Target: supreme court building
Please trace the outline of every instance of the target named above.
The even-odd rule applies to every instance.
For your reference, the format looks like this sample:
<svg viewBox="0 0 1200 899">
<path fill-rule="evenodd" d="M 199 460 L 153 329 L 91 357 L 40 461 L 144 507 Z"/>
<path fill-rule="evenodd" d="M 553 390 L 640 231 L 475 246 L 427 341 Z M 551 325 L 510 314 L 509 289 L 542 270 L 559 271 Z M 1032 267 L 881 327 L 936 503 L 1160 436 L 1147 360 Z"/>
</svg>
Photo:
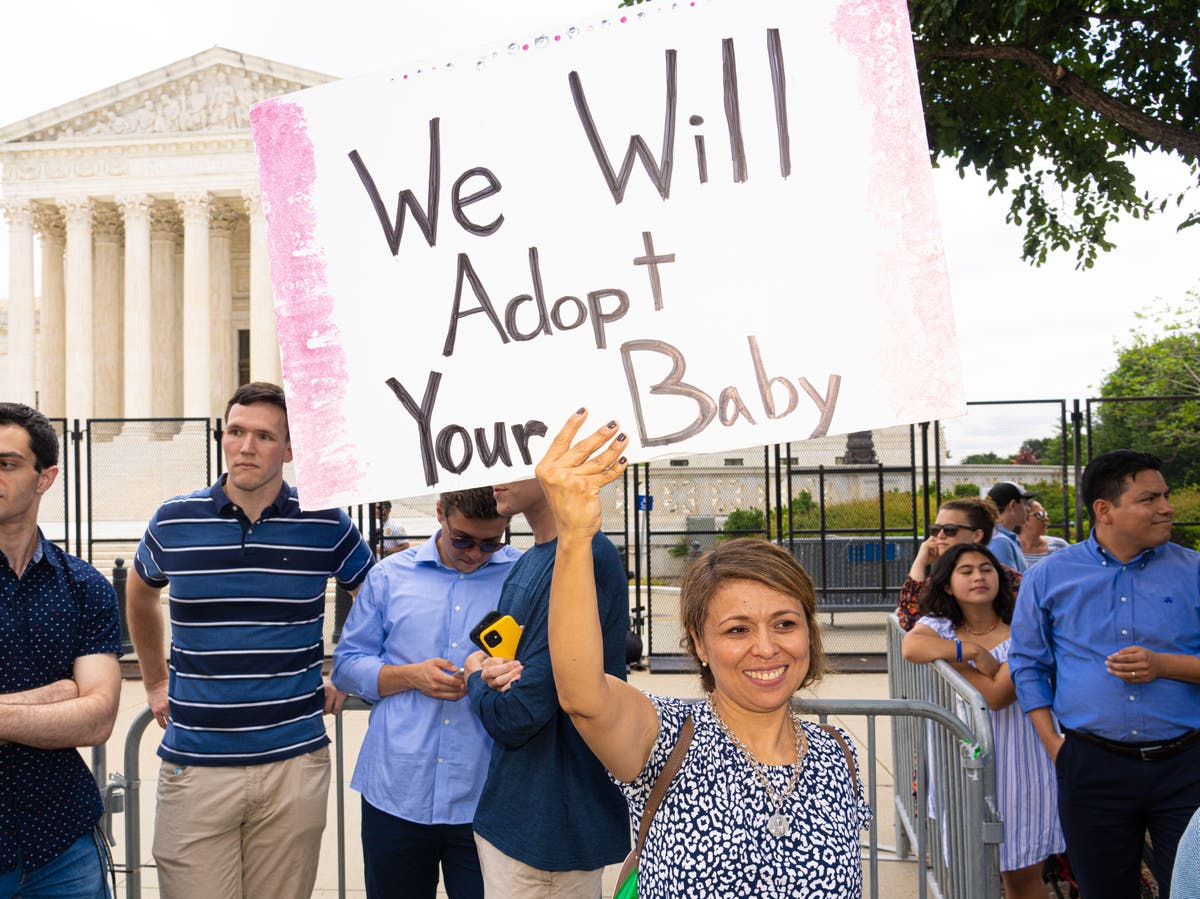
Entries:
<svg viewBox="0 0 1200 899">
<path fill-rule="evenodd" d="M 329 81 L 330 76 L 220 48 L 214 48 L 0 129 L 0 196 L 9 227 L 10 269 L 7 303 L 7 358 L 0 360 L 0 397 L 35 405 L 50 417 L 89 418 L 207 417 L 220 415 L 235 386 L 251 379 L 281 382 L 267 250 L 267 235 L 249 121 L 249 108 L 259 100 Z M 35 258 L 40 258 L 40 292 L 35 291 Z"/>
</svg>

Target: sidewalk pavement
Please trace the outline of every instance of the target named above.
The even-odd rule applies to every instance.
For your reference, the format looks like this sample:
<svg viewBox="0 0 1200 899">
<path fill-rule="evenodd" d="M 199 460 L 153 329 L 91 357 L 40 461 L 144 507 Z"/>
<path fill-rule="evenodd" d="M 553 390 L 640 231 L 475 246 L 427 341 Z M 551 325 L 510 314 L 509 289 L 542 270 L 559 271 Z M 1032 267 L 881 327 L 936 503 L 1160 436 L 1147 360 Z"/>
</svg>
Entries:
<svg viewBox="0 0 1200 899">
<path fill-rule="evenodd" d="M 877 754 L 874 771 L 877 788 L 875 807 L 881 851 L 879 895 L 886 898 L 916 896 L 917 871 L 914 861 L 888 861 L 895 839 L 892 789 L 894 770 L 891 757 L 891 730 L 887 719 L 879 719 L 876 732 Z M 346 896 L 361 899 L 365 894 L 359 838 L 360 797 L 348 787 L 369 716 L 361 711 L 344 714 L 345 763 L 345 812 Z M 140 855 L 146 867 L 142 869 L 142 897 L 157 899 L 159 895 L 151 850 L 156 783 L 160 761 L 155 754 L 160 730 L 152 722 L 139 745 L 141 837 Z M 117 722 L 107 748 L 107 770 L 132 777 L 133 772 L 123 770 L 126 733 L 145 706 L 145 693 L 140 679 L 126 679 L 124 683 Z M 878 699 L 887 698 L 887 674 L 831 674 L 811 694 L 825 699 Z M 331 780 L 328 824 L 325 829 L 314 897 L 329 899 L 337 898 L 338 874 L 335 773 Z M 630 681 L 645 691 L 668 696 L 693 697 L 700 695 L 699 681 L 694 675 L 631 673 Z M 854 736 L 863 768 L 863 780 L 867 783 L 867 724 L 864 718 L 833 719 Z M 113 823 L 117 845 L 113 851 L 118 868 L 125 867 L 125 815 L 117 815 Z M 615 888 L 617 865 L 605 872 L 604 896 L 608 899 Z M 126 898 L 125 875 L 118 876 L 118 897 Z M 332 739 L 334 730 L 332 721 L 326 722 Z M 863 895 L 871 895 L 869 881 Z M 246 897 L 250 899 L 271 899 L 267 897 Z"/>
</svg>

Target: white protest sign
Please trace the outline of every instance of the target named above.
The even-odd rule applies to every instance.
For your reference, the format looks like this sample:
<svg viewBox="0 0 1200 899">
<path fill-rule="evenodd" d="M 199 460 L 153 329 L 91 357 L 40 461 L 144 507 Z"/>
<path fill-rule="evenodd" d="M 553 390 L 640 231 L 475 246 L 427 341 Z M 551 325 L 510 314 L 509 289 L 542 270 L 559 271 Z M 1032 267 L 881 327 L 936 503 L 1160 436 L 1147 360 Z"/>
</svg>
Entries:
<svg viewBox="0 0 1200 899">
<path fill-rule="evenodd" d="M 252 115 L 267 221 L 279 335 L 300 496 L 312 509 L 528 478 L 547 442 L 571 412 L 586 405 L 595 427 L 615 417 L 629 436 L 632 462 L 672 453 L 713 451 L 955 416 L 965 410 L 905 0 L 701 0 L 647 4 L 446 62 L 325 85 L 258 104 Z"/>
</svg>

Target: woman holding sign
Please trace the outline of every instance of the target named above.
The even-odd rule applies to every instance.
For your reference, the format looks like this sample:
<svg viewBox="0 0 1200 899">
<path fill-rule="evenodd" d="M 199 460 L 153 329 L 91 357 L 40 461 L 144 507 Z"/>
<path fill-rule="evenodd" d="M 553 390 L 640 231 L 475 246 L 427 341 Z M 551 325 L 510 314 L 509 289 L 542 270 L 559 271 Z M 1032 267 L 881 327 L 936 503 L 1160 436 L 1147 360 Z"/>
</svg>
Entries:
<svg viewBox="0 0 1200 899">
<path fill-rule="evenodd" d="M 571 445 L 587 414 L 580 409 L 559 433 L 536 470 L 559 529 L 549 616 L 549 642 L 559 700 L 586 742 L 624 792 L 634 823 L 651 822 L 638 846 L 636 895 L 649 899 L 672 896 L 713 897 L 777 895 L 860 897 L 862 881 L 858 834 L 870 820 L 853 748 L 842 731 L 802 721 L 790 707 L 794 692 L 820 678 L 824 665 L 812 581 L 789 553 L 762 540 L 725 541 L 693 563 L 683 581 L 680 606 L 686 649 L 700 665 L 706 701 L 698 703 L 648 695 L 604 672 L 590 545 L 601 524 L 599 489 L 622 475 L 626 440 L 614 421 Z M 634 895 L 628 885 L 616 895 Z"/>
</svg>

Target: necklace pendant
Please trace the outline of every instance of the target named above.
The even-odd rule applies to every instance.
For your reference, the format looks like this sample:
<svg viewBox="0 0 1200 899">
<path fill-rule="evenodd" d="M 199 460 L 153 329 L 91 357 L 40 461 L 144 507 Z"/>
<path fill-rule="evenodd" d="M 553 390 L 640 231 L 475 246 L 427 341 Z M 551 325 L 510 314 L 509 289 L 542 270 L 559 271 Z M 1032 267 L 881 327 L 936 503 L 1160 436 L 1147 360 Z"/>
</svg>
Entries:
<svg viewBox="0 0 1200 899">
<path fill-rule="evenodd" d="M 782 837 L 790 834 L 790 817 L 778 812 L 769 817 L 767 824 L 768 831 L 775 837 Z"/>
</svg>

